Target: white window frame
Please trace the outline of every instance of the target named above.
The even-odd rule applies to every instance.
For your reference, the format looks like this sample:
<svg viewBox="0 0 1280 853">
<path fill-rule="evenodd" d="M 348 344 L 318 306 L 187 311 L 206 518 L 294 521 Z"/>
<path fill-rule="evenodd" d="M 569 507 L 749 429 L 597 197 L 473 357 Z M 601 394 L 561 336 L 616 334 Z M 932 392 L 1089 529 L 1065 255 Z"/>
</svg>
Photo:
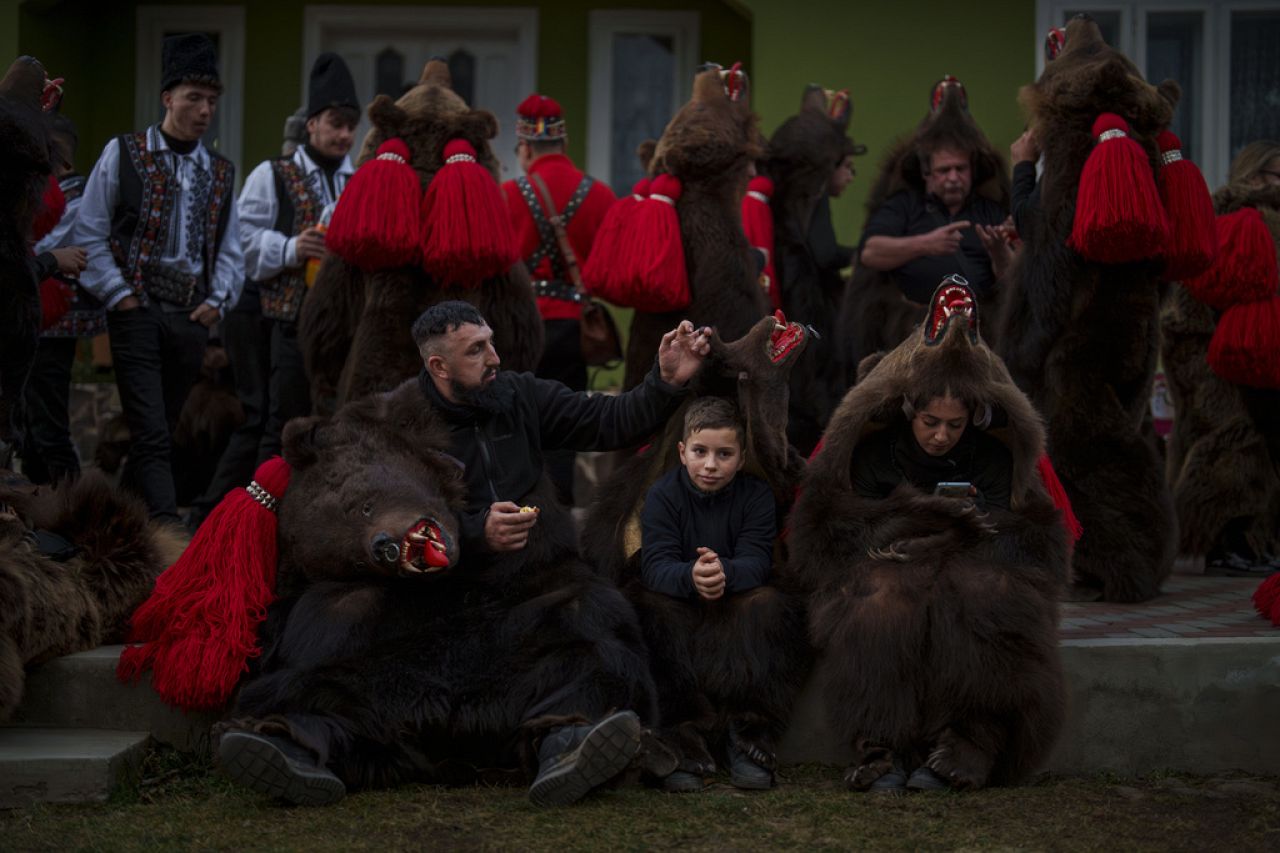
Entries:
<svg viewBox="0 0 1280 853">
<path fill-rule="evenodd" d="M 587 164 L 589 173 L 612 186 L 611 138 L 613 111 L 611 91 L 614 70 L 613 39 L 614 35 L 640 33 L 672 38 L 676 63 L 674 80 L 673 103 L 679 107 L 687 100 L 692 90 L 692 79 L 699 63 L 700 37 L 700 13 L 695 11 L 599 10 L 590 12 L 588 18 L 589 70 Z M 615 192 L 627 192 L 627 187 L 614 187 Z"/>
<path fill-rule="evenodd" d="M 1198 163 L 1210 187 L 1215 188 L 1225 182 L 1230 161 L 1230 26 L 1232 13 L 1243 11 L 1280 11 L 1280 0 L 1132 0 L 1126 3 L 1115 0 L 1089 1 L 1037 0 L 1035 53 L 1037 77 L 1044 69 L 1043 39 L 1049 27 L 1060 21 L 1066 10 L 1074 8 L 1121 12 L 1121 44 L 1116 46 L 1146 72 L 1146 33 L 1148 16 L 1154 12 L 1203 12 L 1202 114 L 1196 142 Z"/>
<path fill-rule="evenodd" d="M 511 85 L 519 91 L 536 91 L 539 20 L 538 9 L 530 7 L 485 7 L 481 8 L 424 6 L 307 5 L 303 13 L 303 56 L 300 70 L 302 98 L 300 103 L 305 104 L 308 98 L 310 70 L 321 51 L 326 31 L 356 27 L 413 28 L 427 21 L 444 29 L 468 29 L 480 31 L 517 31 L 517 75 Z"/>
<path fill-rule="evenodd" d="M 217 107 L 222 119 L 222 137 L 218 152 L 236 165 L 237 186 L 243 180 L 243 170 L 241 166 L 245 63 L 245 10 L 243 6 L 193 6 L 141 5 L 136 9 L 135 128 L 140 130 L 156 122 L 156 106 L 161 98 L 162 48 L 164 32 L 217 32 L 219 36 L 219 75 L 224 88 Z"/>
</svg>

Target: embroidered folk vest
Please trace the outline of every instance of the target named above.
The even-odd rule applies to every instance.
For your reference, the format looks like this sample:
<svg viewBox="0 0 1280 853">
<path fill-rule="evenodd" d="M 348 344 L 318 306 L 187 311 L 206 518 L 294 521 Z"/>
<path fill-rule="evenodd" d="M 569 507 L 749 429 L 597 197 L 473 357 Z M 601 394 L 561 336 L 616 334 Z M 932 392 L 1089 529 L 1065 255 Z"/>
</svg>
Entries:
<svg viewBox="0 0 1280 853">
<path fill-rule="evenodd" d="M 119 201 L 112 220 L 110 242 L 112 254 L 126 281 L 140 299 L 147 300 L 147 280 L 149 268 L 158 260 L 166 239 L 174 200 L 173 186 L 175 178 L 147 147 L 147 130 L 120 136 Z M 227 228 L 235 168 L 229 160 L 209 150 L 211 177 L 204 233 L 203 273 L 199 278 L 191 304 L 196 304 L 207 296 L 220 245 Z"/>
<path fill-rule="evenodd" d="M 275 185 L 278 211 L 273 230 L 294 237 L 318 222 L 322 209 L 321 199 L 311 186 L 303 169 L 289 157 L 271 161 Z M 286 269 L 273 278 L 259 283 L 262 316 L 269 318 L 290 322 L 296 321 L 307 291 L 304 268 Z"/>
</svg>

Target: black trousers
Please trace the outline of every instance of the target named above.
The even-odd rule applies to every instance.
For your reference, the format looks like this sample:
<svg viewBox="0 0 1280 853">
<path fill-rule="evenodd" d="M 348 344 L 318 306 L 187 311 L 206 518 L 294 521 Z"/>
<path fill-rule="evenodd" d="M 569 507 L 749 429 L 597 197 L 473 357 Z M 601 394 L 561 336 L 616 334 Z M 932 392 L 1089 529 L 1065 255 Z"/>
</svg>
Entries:
<svg viewBox="0 0 1280 853">
<path fill-rule="evenodd" d="M 558 380 L 574 391 L 585 391 L 587 387 L 587 367 L 581 348 L 579 321 L 570 319 L 553 320 L 544 320 L 544 346 L 541 358 L 535 370 L 536 377 Z M 576 454 L 571 449 L 544 452 L 545 467 L 559 498 L 567 506 L 573 506 L 573 486 Z"/>
<path fill-rule="evenodd" d="M 206 327 L 189 319 L 189 311 L 164 311 L 153 302 L 140 308 L 123 311 L 108 311 L 107 317 L 113 363 L 124 414 L 130 431 L 131 443 L 124 470 L 124 483 L 142 495 L 153 518 L 178 522 L 175 485 L 172 467 L 171 438 L 183 405 L 200 371 L 209 333 Z"/>
<path fill-rule="evenodd" d="M 69 418 L 69 403 L 71 376 L 78 340 L 73 337 L 41 337 L 24 393 L 26 428 L 22 451 L 23 473 L 32 482 L 40 484 L 51 483 L 78 477 L 80 472 L 80 458 L 71 436 Z"/>
<path fill-rule="evenodd" d="M 230 490 L 248 485 L 258 465 L 280 452 L 282 428 L 290 419 L 309 415 L 311 411 L 308 380 L 297 336 L 296 323 L 262 317 L 258 291 L 247 287 L 235 309 L 228 314 L 222 325 L 223 344 L 227 351 L 237 395 L 244 409 L 245 421 L 232 436 L 206 493 L 194 502 L 188 525 L 193 526 L 199 523 Z"/>
</svg>

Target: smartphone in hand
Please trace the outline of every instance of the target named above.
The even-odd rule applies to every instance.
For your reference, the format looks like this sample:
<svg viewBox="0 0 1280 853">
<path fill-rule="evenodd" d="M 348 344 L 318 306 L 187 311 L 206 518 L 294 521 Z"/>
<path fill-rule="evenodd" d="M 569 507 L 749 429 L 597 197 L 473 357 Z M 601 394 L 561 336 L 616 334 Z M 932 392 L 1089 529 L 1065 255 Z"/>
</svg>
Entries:
<svg viewBox="0 0 1280 853">
<path fill-rule="evenodd" d="M 972 485 L 970 482 L 949 481 L 936 483 L 934 495 L 953 498 L 966 498 L 972 496 Z"/>
</svg>

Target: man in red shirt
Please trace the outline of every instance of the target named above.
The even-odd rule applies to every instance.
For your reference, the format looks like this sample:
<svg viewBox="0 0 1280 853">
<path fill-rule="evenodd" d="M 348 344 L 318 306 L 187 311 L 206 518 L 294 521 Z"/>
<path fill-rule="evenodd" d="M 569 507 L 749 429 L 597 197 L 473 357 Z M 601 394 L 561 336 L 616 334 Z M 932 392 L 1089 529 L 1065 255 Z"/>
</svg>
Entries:
<svg viewBox="0 0 1280 853">
<path fill-rule="evenodd" d="M 561 107 L 554 99 L 532 93 L 517 108 L 517 158 L 526 176 L 503 183 L 519 252 L 529 270 L 545 330 L 543 355 L 534 373 L 540 377 L 558 380 L 576 391 L 587 390 L 587 367 L 579 344 L 581 309 L 549 217 L 558 214 L 564 219 L 567 236 L 579 266 L 585 266 L 598 228 L 616 197 L 609 187 L 578 170 L 565 152 L 567 133 Z M 547 467 L 562 499 L 572 506 L 573 453 L 548 456 Z M 555 211 L 548 210 L 540 182 L 549 192 Z"/>
</svg>

